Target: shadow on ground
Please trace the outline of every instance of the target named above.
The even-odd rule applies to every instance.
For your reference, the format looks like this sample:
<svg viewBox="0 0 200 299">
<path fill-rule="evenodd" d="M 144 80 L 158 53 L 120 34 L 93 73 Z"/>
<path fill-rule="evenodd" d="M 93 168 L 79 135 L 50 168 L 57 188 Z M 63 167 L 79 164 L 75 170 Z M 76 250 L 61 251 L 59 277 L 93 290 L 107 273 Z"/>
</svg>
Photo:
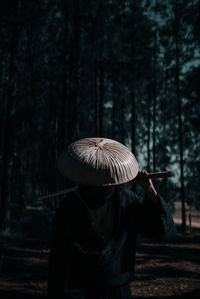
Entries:
<svg viewBox="0 0 200 299">
<path fill-rule="evenodd" d="M 178 240 L 167 244 L 163 243 L 159 244 L 151 242 L 147 240 L 141 240 L 138 246 L 138 254 L 136 262 L 139 266 L 136 270 L 136 278 L 134 282 L 133 290 L 135 295 L 133 298 L 137 299 L 148 298 L 154 299 L 163 298 L 200 298 L 200 271 L 198 270 L 200 262 L 200 231 L 195 230 L 189 234 L 182 235 Z M 0 299 L 45 299 L 47 284 L 48 261 L 49 253 L 50 229 L 47 232 L 46 227 L 51 227 L 49 218 L 42 214 L 31 213 L 30 220 L 25 227 L 27 231 L 26 236 L 28 237 L 20 240 L 5 240 L 2 252 L 2 265 L 0 265 Z M 184 290 L 180 291 L 180 287 L 184 286 Z M 162 294 L 170 296 L 159 296 Z"/>
<path fill-rule="evenodd" d="M 42 296 L 37 294 L 36 295 L 24 293 L 24 294 L 16 292 L 2 291 L 0 291 L 0 298 L 3 299 L 41 299 L 46 299 L 46 296 Z M 161 297 L 153 296 L 148 297 L 150 299 L 170 299 L 175 298 L 179 299 L 184 298 L 200 298 L 200 289 L 190 292 L 188 292 L 184 294 L 177 296 L 165 296 Z M 133 297 L 131 298 L 138 299 L 143 299 L 148 298 L 146 297 L 142 297 L 136 296 L 138 297 Z"/>
</svg>

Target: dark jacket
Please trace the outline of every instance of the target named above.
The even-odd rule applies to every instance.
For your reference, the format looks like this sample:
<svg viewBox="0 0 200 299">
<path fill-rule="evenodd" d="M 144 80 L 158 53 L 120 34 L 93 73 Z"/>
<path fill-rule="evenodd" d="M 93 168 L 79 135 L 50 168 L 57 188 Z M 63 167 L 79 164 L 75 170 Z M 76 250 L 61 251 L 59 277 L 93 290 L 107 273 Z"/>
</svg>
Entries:
<svg viewBox="0 0 200 299">
<path fill-rule="evenodd" d="M 87 215 L 78 195 L 74 192 L 68 196 L 56 213 L 53 224 L 52 243 L 49 262 L 49 270 L 48 293 L 49 298 L 62 298 L 64 289 L 70 294 L 75 290 L 79 290 L 83 287 L 96 286 L 117 286 L 130 283 L 134 278 L 134 272 L 136 248 L 136 239 L 137 233 L 153 238 L 158 241 L 169 238 L 176 235 L 176 230 L 167 204 L 161 196 L 159 196 L 159 203 L 155 205 L 146 195 L 142 203 L 136 194 L 124 188 L 117 188 L 112 198 L 115 202 L 115 232 L 113 238 L 108 243 L 103 245 L 97 235 L 91 229 Z"/>
</svg>

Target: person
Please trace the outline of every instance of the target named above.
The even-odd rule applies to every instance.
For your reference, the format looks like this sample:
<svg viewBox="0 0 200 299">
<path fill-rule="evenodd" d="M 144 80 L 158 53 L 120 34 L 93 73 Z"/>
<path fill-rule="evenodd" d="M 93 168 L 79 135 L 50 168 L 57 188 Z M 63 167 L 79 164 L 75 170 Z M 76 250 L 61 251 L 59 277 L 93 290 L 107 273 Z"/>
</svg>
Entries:
<svg viewBox="0 0 200 299">
<path fill-rule="evenodd" d="M 129 285 L 134 279 L 134 273 L 136 249 L 136 237 L 138 233 L 153 238 L 158 241 L 169 238 L 176 235 L 176 230 L 166 202 L 157 192 L 147 172 L 139 170 L 139 166 L 134 156 L 129 149 L 120 143 L 111 139 L 101 138 L 84 138 L 71 144 L 58 160 L 58 168 L 64 176 L 77 183 L 77 188 L 66 197 L 62 202 L 54 217 L 51 247 L 49 261 L 48 286 L 48 298 L 89 299 L 121 299 L 131 298 L 131 293 Z M 139 184 L 146 191 L 143 201 L 131 189 L 133 183 Z"/>
</svg>

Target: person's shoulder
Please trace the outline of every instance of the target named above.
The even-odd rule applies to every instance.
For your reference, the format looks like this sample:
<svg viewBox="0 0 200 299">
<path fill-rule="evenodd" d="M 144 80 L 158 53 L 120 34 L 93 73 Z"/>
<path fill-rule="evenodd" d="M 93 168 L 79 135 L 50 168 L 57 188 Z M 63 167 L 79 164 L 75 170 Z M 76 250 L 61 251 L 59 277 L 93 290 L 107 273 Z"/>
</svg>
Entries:
<svg viewBox="0 0 200 299">
<path fill-rule="evenodd" d="M 138 198 L 136 194 L 132 189 L 130 183 L 128 183 L 121 185 L 117 186 L 118 196 L 119 194 L 120 205 L 124 208 L 128 207 L 128 206 L 136 204 L 138 200 Z"/>
</svg>

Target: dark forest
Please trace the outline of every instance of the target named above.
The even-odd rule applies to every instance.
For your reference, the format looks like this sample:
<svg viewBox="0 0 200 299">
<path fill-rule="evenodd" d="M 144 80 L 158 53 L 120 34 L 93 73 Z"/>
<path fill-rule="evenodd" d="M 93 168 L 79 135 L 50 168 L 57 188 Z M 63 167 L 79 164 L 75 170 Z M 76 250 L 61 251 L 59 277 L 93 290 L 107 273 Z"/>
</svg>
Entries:
<svg viewBox="0 0 200 299">
<path fill-rule="evenodd" d="M 0 229 L 2 234 L 19 231 L 27 224 L 26 215 L 28 208 L 40 209 L 44 204 L 38 198 L 72 186 L 69 182 L 62 177 L 56 166 L 57 159 L 63 150 L 72 142 L 80 138 L 97 136 L 115 139 L 129 147 L 139 162 L 140 168 L 149 171 L 160 171 L 171 170 L 173 174 L 172 178 L 156 181 L 156 185 L 174 212 L 176 202 L 181 202 L 181 230 L 186 232 L 186 205 L 198 212 L 200 208 L 200 136 L 199 132 L 200 122 L 200 0 L 139 1 L 127 0 L 84 0 L 1 0 L 0 5 Z"/>
</svg>

